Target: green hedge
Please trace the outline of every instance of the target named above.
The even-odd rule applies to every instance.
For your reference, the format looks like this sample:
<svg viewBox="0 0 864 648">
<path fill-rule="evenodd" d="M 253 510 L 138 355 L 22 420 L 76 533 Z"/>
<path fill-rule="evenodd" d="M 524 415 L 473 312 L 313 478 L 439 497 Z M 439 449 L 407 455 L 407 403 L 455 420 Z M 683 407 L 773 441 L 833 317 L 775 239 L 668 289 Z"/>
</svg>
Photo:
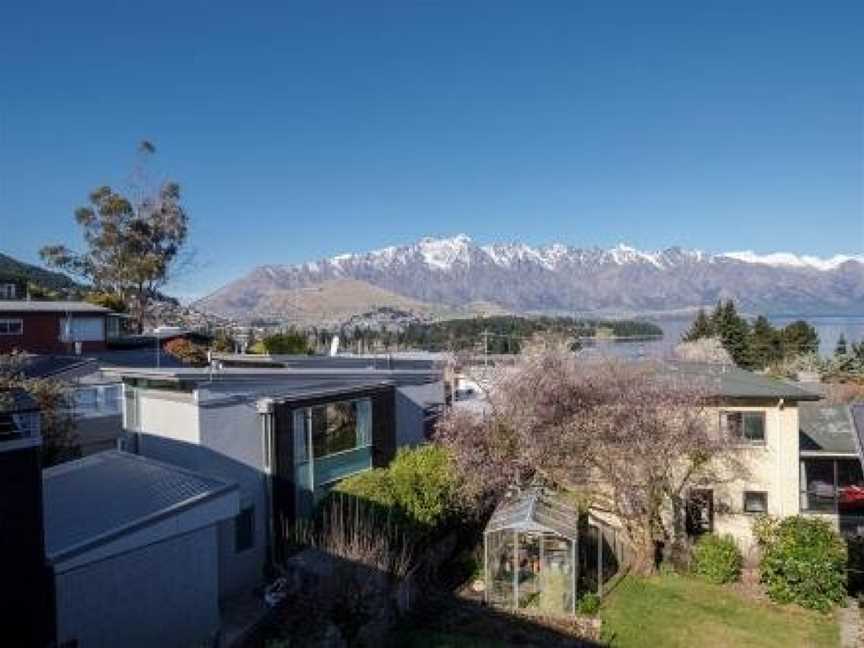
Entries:
<svg viewBox="0 0 864 648">
<path fill-rule="evenodd" d="M 804 607 L 825 611 L 844 600 L 846 593 L 846 576 L 847 550 L 843 540 L 826 520 L 794 516 L 764 527 L 759 538 L 762 545 L 761 578 L 770 598 L 779 603 L 796 603 Z"/>
<path fill-rule="evenodd" d="M 703 536 L 696 542 L 693 551 L 693 571 L 707 581 L 717 584 L 723 584 L 737 581 L 740 576 L 743 559 L 742 555 L 732 536 L 719 536 L 712 534 Z"/>
</svg>

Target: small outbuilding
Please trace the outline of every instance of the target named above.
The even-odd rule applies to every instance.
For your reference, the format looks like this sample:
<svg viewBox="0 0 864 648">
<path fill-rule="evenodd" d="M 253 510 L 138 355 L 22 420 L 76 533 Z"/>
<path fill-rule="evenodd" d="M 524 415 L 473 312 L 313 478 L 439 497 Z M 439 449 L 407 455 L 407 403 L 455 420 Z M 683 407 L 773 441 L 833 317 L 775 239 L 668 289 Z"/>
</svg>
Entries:
<svg viewBox="0 0 864 648">
<path fill-rule="evenodd" d="M 218 523 L 235 518 L 240 509 L 237 485 L 125 452 L 108 451 L 50 468 L 43 472 L 46 552 L 54 583 L 57 645 L 91 646 L 184 646 L 209 644 L 220 630 Z"/>
<path fill-rule="evenodd" d="M 484 534 L 484 563 L 486 578 L 485 596 L 488 603 L 500 607 L 540 611 L 546 614 L 575 614 L 578 598 L 589 592 L 602 595 L 603 585 L 621 569 L 623 547 L 618 541 L 616 530 L 588 513 L 581 511 L 562 495 L 542 488 L 533 487 L 528 489 L 510 492 L 499 504 L 488 522 Z"/>
</svg>

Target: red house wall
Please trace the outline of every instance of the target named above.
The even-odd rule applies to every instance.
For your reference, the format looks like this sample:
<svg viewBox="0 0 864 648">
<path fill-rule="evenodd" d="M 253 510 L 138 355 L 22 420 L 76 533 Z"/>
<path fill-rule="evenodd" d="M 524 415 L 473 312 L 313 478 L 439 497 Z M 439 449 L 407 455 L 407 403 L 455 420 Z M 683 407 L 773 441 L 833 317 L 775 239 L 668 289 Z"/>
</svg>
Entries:
<svg viewBox="0 0 864 648">
<path fill-rule="evenodd" d="M 14 350 L 25 351 L 33 353 L 74 353 L 74 343 L 60 342 L 61 320 L 65 317 L 65 313 L 35 313 L 29 312 L 17 313 L 4 311 L 0 317 L 19 319 L 23 320 L 23 335 L 0 335 L 0 353 L 8 353 Z M 82 342 L 82 351 L 87 352 L 93 352 L 105 350 L 105 323 L 103 317 L 103 340 L 96 342 Z M 86 317 L 94 317 L 91 313 Z"/>
</svg>

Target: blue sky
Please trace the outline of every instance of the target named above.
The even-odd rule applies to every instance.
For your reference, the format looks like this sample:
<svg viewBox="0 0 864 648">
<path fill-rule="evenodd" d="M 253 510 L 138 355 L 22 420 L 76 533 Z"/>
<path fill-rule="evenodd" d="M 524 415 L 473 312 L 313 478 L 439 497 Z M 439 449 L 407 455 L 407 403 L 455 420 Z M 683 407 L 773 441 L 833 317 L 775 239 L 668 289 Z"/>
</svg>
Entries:
<svg viewBox="0 0 864 648">
<path fill-rule="evenodd" d="M 193 224 L 190 245 L 197 250 L 197 266 L 171 286 L 182 295 L 201 294 L 261 263 L 287 263 L 410 241 L 425 235 L 467 233 L 480 242 L 516 240 L 606 246 L 622 241 L 645 249 L 679 245 L 715 251 L 747 249 L 828 255 L 864 251 L 864 2 L 727 2 L 400 2 L 161 2 L 9 3 L 0 16 L 0 251 L 34 262 L 44 242 L 78 242 L 72 212 L 98 184 L 123 184 L 133 162 L 135 144 L 144 137 L 158 144 L 158 169 L 181 182 Z"/>
</svg>

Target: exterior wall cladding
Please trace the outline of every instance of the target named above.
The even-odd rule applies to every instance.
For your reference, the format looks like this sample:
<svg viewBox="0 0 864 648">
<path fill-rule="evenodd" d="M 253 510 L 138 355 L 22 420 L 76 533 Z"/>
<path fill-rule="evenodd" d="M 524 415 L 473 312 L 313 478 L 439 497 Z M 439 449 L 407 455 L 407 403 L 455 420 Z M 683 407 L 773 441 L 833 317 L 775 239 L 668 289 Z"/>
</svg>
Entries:
<svg viewBox="0 0 864 648">
<path fill-rule="evenodd" d="M 0 317 L 4 318 L 19 319 L 23 320 L 23 328 L 22 335 L 0 335 L 0 353 L 7 353 L 16 349 L 35 353 L 69 353 L 74 352 L 74 344 L 60 341 L 61 320 L 65 318 L 65 313 L 3 312 Z M 105 325 L 103 317 L 103 333 L 101 341 L 82 342 L 82 348 L 83 352 L 97 352 L 105 349 Z M 93 318 L 92 314 L 86 316 Z"/>
<path fill-rule="evenodd" d="M 209 526 L 185 535 L 152 545 L 144 549 L 120 555 L 56 575 L 56 585 L 59 643 L 74 639 L 82 646 L 127 646 L 131 647 L 207 645 L 219 628 L 217 555 L 218 545 L 215 527 Z M 155 587 L 153 575 L 159 573 L 159 587 Z M 129 628 L 139 629 L 130 641 Z M 210 629 L 203 637 L 202 628 Z"/>
<path fill-rule="evenodd" d="M 283 558 L 282 541 L 287 531 L 291 529 L 297 517 L 296 506 L 296 487 L 294 481 L 294 463 L 293 450 L 294 446 L 293 413 L 294 409 L 317 406 L 340 399 L 331 397 L 294 401 L 278 404 L 274 407 L 275 441 L 273 476 L 273 522 L 276 533 L 274 556 L 277 561 Z M 396 435 L 395 391 L 392 386 L 384 388 L 351 393 L 350 399 L 370 398 L 372 403 L 372 467 L 386 467 L 395 455 L 397 446 Z"/>
</svg>

